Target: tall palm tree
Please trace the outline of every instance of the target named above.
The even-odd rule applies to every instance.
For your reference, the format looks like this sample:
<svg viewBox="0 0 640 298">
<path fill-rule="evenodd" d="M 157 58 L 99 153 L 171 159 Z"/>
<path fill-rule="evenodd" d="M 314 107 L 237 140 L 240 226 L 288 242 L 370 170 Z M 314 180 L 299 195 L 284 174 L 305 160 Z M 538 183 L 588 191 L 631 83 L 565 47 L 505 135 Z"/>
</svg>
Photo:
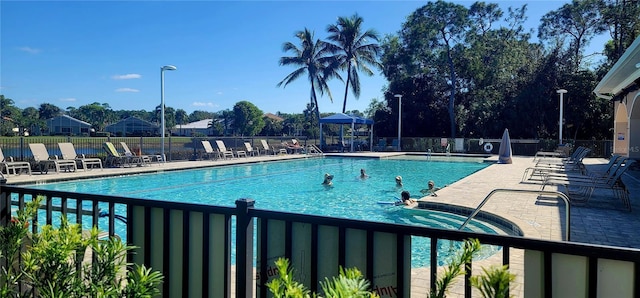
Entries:
<svg viewBox="0 0 640 298">
<path fill-rule="evenodd" d="M 301 43 L 301 48 L 290 42 L 283 43 L 283 51 L 288 52 L 292 52 L 294 56 L 280 58 L 279 62 L 281 66 L 292 65 L 300 67 L 285 77 L 282 81 L 277 84 L 278 87 L 287 85 L 302 76 L 306 73 L 311 85 L 310 100 L 315 109 L 318 120 L 320 117 L 316 92 L 319 92 L 322 96 L 326 91 L 331 101 L 333 101 L 331 93 L 327 83 L 328 80 L 334 77 L 342 79 L 337 72 L 338 62 L 331 54 L 327 48 L 327 44 L 320 40 L 314 40 L 314 33 L 305 28 L 304 31 L 298 31 L 295 35 Z"/>
<path fill-rule="evenodd" d="M 350 85 L 353 94 L 357 99 L 360 95 L 360 90 L 359 71 L 371 76 L 375 73 L 368 67 L 371 66 L 380 69 L 381 65 L 378 59 L 381 49 L 377 43 L 379 39 L 377 32 L 372 29 L 362 32 L 361 27 L 364 19 L 357 14 L 355 14 L 349 18 L 343 17 L 338 18 L 337 23 L 328 26 L 327 30 L 330 34 L 328 38 L 333 43 L 329 43 L 328 47 L 334 53 L 336 58 L 340 63 L 340 68 L 346 71 L 347 75 L 342 113 L 346 113 L 346 107 L 348 91 Z"/>
</svg>

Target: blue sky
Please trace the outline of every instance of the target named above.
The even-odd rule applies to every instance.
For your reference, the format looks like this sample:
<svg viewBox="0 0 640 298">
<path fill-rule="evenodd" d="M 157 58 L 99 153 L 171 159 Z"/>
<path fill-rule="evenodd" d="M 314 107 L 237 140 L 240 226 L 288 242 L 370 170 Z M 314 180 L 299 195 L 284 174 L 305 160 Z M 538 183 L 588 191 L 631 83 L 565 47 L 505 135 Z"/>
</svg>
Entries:
<svg viewBox="0 0 640 298">
<path fill-rule="evenodd" d="M 98 1 L 0 1 L 0 93 L 13 100 L 19 108 L 36 107 L 43 103 L 51 103 L 63 109 L 97 102 L 107 103 L 115 110 L 153 110 L 160 102 L 160 68 L 164 65 L 176 65 L 177 71 L 165 71 L 165 100 L 167 106 L 188 111 L 201 110 L 213 112 L 233 108 L 235 102 L 248 100 L 265 112 L 301 113 L 309 100 L 310 87 L 306 78 L 301 78 L 284 88 L 275 85 L 293 71 L 294 67 L 278 66 L 279 57 L 291 55 L 282 51 L 282 44 L 287 41 L 297 42 L 293 33 L 306 27 L 314 31 L 316 38 L 326 39 L 326 25 L 335 23 L 337 17 L 358 14 L 364 18 L 364 29 L 375 29 L 382 36 L 396 33 L 411 12 L 424 5 L 425 1 L 130 1 L 107 2 Z M 366 110 L 372 98 L 382 99 L 386 80 L 380 73 L 372 77 L 361 76 L 362 92 L 357 101 L 350 93 L 346 110 Z M 540 17 L 547 12 L 558 8 L 567 1 L 487 1 L 500 4 L 505 11 L 508 6 L 518 7 L 528 2 L 528 25 L 537 28 Z M 344 84 L 336 80 L 330 87 L 335 100 L 332 104 L 326 95 L 319 99 L 320 112 L 341 112 Z M 593 42 L 596 50 L 601 49 L 601 40 Z M 473 1 L 455 1 L 468 7 Z"/>
</svg>

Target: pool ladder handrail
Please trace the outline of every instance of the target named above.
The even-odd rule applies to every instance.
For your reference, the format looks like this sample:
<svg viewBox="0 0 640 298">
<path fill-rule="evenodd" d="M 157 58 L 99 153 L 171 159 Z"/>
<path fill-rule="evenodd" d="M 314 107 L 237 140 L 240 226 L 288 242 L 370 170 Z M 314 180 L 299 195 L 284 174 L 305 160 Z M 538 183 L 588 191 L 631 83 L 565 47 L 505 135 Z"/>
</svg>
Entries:
<svg viewBox="0 0 640 298">
<path fill-rule="evenodd" d="M 559 197 L 565 202 L 565 240 L 570 242 L 570 201 L 567 195 L 561 192 L 555 191 L 530 190 L 516 189 L 494 189 L 488 194 L 478 206 L 469 216 L 465 221 L 459 228 L 458 230 L 461 230 L 478 214 L 480 210 L 492 196 L 496 193 L 500 192 L 523 193 L 543 195 L 551 195 Z"/>
<path fill-rule="evenodd" d="M 323 155 L 323 151 L 317 146 L 314 144 L 309 144 L 308 143 L 306 152 L 311 152 L 312 155 L 314 152 L 314 150 L 316 154 Z"/>
</svg>

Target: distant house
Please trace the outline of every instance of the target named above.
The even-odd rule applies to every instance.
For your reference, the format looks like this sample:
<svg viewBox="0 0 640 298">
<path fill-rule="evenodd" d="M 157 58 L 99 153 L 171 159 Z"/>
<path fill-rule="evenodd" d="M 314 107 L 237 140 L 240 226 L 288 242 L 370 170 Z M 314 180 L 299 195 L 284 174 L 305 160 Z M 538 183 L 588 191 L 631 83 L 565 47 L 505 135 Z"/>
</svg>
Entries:
<svg viewBox="0 0 640 298">
<path fill-rule="evenodd" d="M 106 131 L 116 136 L 160 136 L 160 127 L 157 125 L 147 121 L 140 119 L 136 117 L 129 117 L 118 122 L 105 127 L 105 131 Z"/>
<path fill-rule="evenodd" d="M 284 118 L 281 117 L 271 113 L 268 113 L 264 114 L 264 117 L 272 120 L 275 122 L 280 122 L 284 121 Z"/>
<path fill-rule="evenodd" d="M 614 104 L 613 143 L 613 153 L 629 157 L 636 159 L 640 159 L 640 120 L 640 37 L 638 37 L 627 49 L 595 88 L 594 92 L 598 97 L 612 100 Z"/>
<path fill-rule="evenodd" d="M 90 134 L 91 130 L 91 124 L 74 118 L 67 115 L 62 115 L 47 120 L 46 122 L 48 129 L 48 135 L 86 135 Z"/>
<path fill-rule="evenodd" d="M 181 125 L 176 125 L 172 130 L 172 135 L 183 136 L 208 135 L 211 133 L 211 129 L 209 127 L 209 123 L 214 119 L 206 119 Z"/>
</svg>

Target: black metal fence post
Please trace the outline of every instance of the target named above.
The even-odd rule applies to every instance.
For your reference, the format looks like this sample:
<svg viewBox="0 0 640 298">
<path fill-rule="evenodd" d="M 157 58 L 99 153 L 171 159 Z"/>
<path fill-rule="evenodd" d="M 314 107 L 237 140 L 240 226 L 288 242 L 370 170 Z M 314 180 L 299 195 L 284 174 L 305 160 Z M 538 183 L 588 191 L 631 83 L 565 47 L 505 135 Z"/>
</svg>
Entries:
<svg viewBox="0 0 640 298">
<path fill-rule="evenodd" d="M 0 226 L 3 227 L 7 226 L 9 219 L 11 216 L 11 201 L 10 196 L 9 196 L 2 191 L 1 188 L 6 185 L 7 180 L 0 172 Z"/>
<path fill-rule="evenodd" d="M 253 298 L 253 233 L 253 217 L 248 214 L 250 209 L 254 209 L 255 201 L 251 199 L 240 199 L 236 201 L 237 214 L 236 227 L 236 297 L 241 298 Z"/>
</svg>

